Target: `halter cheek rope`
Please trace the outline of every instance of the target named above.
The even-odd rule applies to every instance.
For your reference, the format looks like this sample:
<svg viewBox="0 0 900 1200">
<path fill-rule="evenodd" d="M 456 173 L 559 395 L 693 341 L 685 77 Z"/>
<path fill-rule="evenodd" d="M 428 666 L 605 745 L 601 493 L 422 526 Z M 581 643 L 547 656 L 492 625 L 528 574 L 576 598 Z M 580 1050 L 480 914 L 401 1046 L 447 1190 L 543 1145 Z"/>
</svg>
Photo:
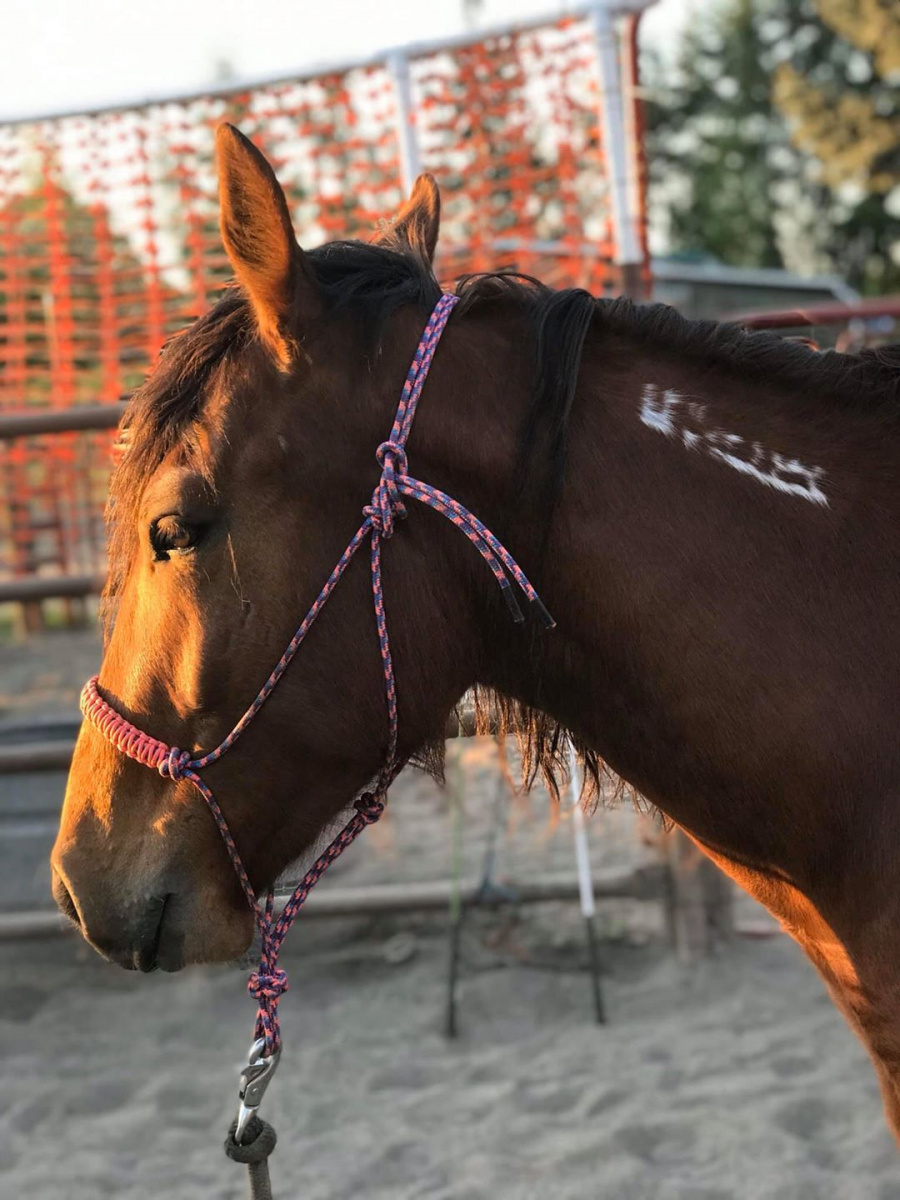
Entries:
<svg viewBox="0 0 900 1200">
<path fill-rule="evenodd" d="M 477 549 L 495 577 L 515 622 L 524 621 L 523 613 L 510 582 L 514 582 L 548 629 L 555 624 L 529 581 L 504 546 L 474 514 L 441 491 L 409 475 L 406 448 L 417 405 L 439 341 L 458 297 L 444 294 L 431 313 L 407 375 L 389 439 L 379 446 L 376 455 L 382 473 L 360 525 L 260 692 L 226 738 L 213 751 L 197 756 L 164 743 L 132 725 L 101 696 L 96 675 L 84 686 L 80 705 L 85 718 L 121 752 L 173 781 L 187 780 L 201 793 L 214 819 L 260 932 L 261 946 L 259 968 L 250 975 L 248 989 L 258 1005 L 253 1045 L 241 1081 L 241 1106 L 225 1149 L 240 1160 L 258 1168 L 274 1147 L 274 1131 L 255 1115 L 282 1051 L 277 1006 L 288 985 L 287 973 L 278 966 L 278 951 L 309 893 L 333 861 L 383 812 L 386 791 L 404 765 L 398 759 L 398 713 L 394 671 L 386 622 L 381 571 L 381 546 L 407 514 L 403 498 L 418 500 L 451 520 Z M 366 539 L 370 541 L 370 567 L 374 610 L 384 677 L 389 736 L 386 763 L 370 788 L 355 801 L 355 813 L 298 884 L 278 918 L 274 911 L 274 890 L 270 887 L 261 906 L 253 889 L 220 806 L 198 772 L 218 761 L 253 721 L 283 675 L 344 572 Z"/>
</svg>

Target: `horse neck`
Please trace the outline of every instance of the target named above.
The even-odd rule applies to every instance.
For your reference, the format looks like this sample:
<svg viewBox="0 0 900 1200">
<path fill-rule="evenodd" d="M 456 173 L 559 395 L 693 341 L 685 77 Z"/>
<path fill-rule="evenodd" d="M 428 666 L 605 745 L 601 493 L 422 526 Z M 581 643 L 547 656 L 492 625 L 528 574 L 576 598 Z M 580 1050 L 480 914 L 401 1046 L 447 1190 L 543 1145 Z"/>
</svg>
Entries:
<svg viewBox="0 0 900 1200">
<path fill-rule="evenodd" d="M 846 714 L 848 686 L 854 703 L 880 689 L 889 714 L 898 702 L 896 671 L 886 669 L 882 645 L 865 632 L 880 626 L 875 614 L 896 608 L 891 571 L 861 576 L 860 566 L 885 553 L 885 509 L 897 518 L 895 490 L 874 480 L 865 494 L 858 486 L 866 464 L 853 461 L 868 448 L 868 463 L 888 461 L 894 448 L 878 447 L 875 427 L 822 400 L 815 420 L 796 395 L 760 378 L 689 359 L 601 329 L 588 335 L 570 427 L 565 478 L 541 563 L 527 557 L 540 542 L 540 527 L 518 528 L 513 543 L 559 625 L 525 654 L 517 631 L 492 639 L 481 680 L 549 713 L 574 732 L 638 788 L 702 836 L 722 833 L 698 820 L 698 798 L 776 794 L 799 744 L 823 746 L 838 728 L 850 739 L 872 714 L 867 706 Z"/>
</svg>

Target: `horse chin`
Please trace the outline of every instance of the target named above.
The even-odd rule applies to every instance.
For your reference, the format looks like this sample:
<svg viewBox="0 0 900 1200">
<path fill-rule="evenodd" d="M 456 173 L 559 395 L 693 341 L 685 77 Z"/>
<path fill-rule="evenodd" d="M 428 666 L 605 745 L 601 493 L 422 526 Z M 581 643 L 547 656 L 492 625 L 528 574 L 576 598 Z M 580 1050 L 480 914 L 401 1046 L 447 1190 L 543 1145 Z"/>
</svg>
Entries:
<svg viewBox="0 0 900 1200">
<path fill-rule="evenodd" d="M 253 941 L 254 921 L 249 908 L 236 909 L 220 897 L 194 896 L 170 896 L 162 913 L 153 967 L 168 972 L 175 972 L 191 965 L 232 962 L 245 954 Z"/>
</svg>

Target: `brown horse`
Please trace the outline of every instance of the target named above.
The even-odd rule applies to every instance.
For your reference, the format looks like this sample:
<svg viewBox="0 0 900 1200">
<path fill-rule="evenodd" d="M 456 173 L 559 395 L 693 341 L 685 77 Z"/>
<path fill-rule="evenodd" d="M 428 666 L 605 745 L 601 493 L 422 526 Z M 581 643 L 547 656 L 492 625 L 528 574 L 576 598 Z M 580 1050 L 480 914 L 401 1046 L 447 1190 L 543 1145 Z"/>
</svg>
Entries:
<svg viewBox="0 0 900 1200">
<path fill-rule="evenodd" d="M 489 523 L 521 562 L 559 624 L 551 633 L 513 626 L 480 559 L 447 521 L 416 507 L 384 550 L 384 583 L 399 693 L 401 757 L 435 756 L 449 712 L 473 684 L 502 698 L 526 733 L 533 767 L 559 768 L 559 729 L 570 730 L 594 771 L 601 757 L 662 810 L 779 917 L 810 955 L 876 1062 L 893 1128 L 900 1129 L 900 740 L 892 722 L 900 707 L 900 423 L 897 364 L 874 355 L 823 355 L 765 334 L 684 320 L 670 310 L 551 290 L 522 277 L 490 276 L 468 279 L 439 349 L 409 446 L 412 473 L 451 493 Z M 431 269 L 440 207 L 434 183 L 424 176 L 393 226 L 374 244 L 335 243 L 304 254 L 296 244 L 284 196 L 264 158 L 228 126 L 219 133 L 222 238 L 240 283 L 170 346 L 126 416 L 126 453 L 112 484 L 108 643 L 99 680 L 104 695 L 134 723 L 172 744 L 200 751 L 218 744 L 256 692 L 339 556 L 379 475 L 373 451 L 386 436 L 409 360 L 440 290 Z M 252 922 L 213 823 L 193 789 L 146 771 L 85 726 L 78 741 L 53 862 L 57 899 L 96 948 L 124 966 L 146 969 L 234 957 L 248 945 Z M 262 887 L 316 839 L 383 763 L 388 735 L 366 564 L 356 559 L 267 707 L 226 761 L 207 772 L 256 887 Z"/>
</svg>

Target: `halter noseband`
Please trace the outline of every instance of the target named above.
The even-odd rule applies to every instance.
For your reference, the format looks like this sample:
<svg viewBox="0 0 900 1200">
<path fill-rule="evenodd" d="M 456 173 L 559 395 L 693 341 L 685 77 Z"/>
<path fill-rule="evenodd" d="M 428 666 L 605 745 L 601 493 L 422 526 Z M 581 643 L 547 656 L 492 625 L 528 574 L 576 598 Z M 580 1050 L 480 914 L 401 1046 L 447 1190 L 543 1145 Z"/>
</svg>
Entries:
<svg viewBox="0 0 900 1200">
<path fill-rule="evenodd" d="M 458 297 L 444 293 L 432 311 L 407 375 L 390 435 L 376 450 L 381 475 L 360 525 L 260 692 L 225 739 L 214 749 L 197 757 L 160 741 L 131 724 L 101 696 L 96 675 L 86 683 L 81 696 L 81 709 L 86 719 L 122 753 L 174 781 L 188 780 L 202 795 L 216 823 L 261 935 L 260 966 L 249 977 L 248 991 L 259 1002 L 249 1070 L 258 1066 L 257 1075 L 242 1087 L 242 1107 L 235 1139 L 240 1144 L 244 1125 L 256 1108 L 280 1053 L 279 999 L 288 986 L 287 973 L 277 965 L 278 953 L 286 935 L 313 886 L 329 866 L 366 826 L 380 818 L 387 790 L 404 764 L 397 759 L 398 721 L 396 686 L 385 615 L 381 571 L 381 544 L 395 532 L 396 522 L 407 516 L 402 497 L 421 501 L 453 522 L 479 552 L 497 580 L 514 620 L 525 619 L 510 583 L 514 581 L 547 629 L 555 625 L 531 584 L 507 550 L 471 511 L 439 490 L 408 475 L 406 447 L 417 405 L 441 336 Z M 274 912 L 274 890 L 270 888 L 261 907 L 219 805 L 198 772 L 218 761 L 249 726 L 283 675 L 351 560 L 367 538 L 370 542 L 371 586 L 384 679 L 389 735 L 388 753 L 383 767 L 370 788 L 355 801 L 355 813 L 298 884 L 278 918 Z M 257 1085 L 255 1106 L 244 1090 Z"/>
</svg>

